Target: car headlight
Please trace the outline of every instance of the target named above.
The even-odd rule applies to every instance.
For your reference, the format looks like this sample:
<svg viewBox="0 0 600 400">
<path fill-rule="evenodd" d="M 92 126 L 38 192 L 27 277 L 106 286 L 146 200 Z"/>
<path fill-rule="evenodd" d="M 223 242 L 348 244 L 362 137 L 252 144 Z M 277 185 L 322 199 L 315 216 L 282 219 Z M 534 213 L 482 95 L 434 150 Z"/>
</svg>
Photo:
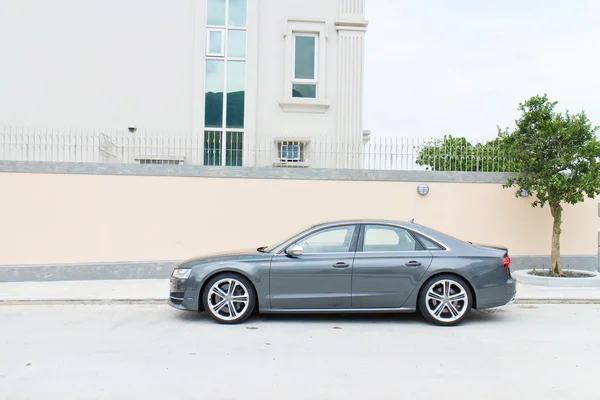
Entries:
<svg viewBox="0 0 600 400">
<path fill-rule="evenodd" d="M 190 276 L 191 272 L 191 269 L 187 268 L 181 268 L 179 269 L 174 269 L 171 276 L 179 279 L 186 279 Z"/>
</svg>

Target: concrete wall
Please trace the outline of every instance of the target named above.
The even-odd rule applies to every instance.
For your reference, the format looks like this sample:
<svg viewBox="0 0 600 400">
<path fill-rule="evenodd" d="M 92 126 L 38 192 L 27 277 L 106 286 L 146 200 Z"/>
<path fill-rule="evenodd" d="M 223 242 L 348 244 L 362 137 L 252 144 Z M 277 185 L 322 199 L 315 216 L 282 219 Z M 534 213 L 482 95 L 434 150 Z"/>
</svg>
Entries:
<svg viewBox="0 0 600 400">
<path fill-rule="evenodd" d="M 363 171 L 288 170 L 185 167 L 173 167 L 191 176 L 152 176 L 161 166 L 127 166 L 126 175 L 113 175 L 108 166 L 88 164 L 84 166 L 70 165 L 72 169 L 82 168 L 79 173 L 0 172 L 0 265 L 178 260 L 201 254 L 272 244 L 314 223 L 345 218 L 385 218 L 405 220 L 414 218 L 417 222 L 470 241 L 508 245 L 512 256 L 547 256 L 550 252 L 551 217 L 548 209 L 530 208 L 530 198 L 515 198 L 512 190 L 503 189 L 500 183 L 472 183 L 480 175 L 484 180 L 496 174 L 469 174 L 470 182 L 456 182 L 462 179 L 460 174 L 436 173 L 424 174 L 380 171 L 367 181 Z M 565 206 L 562 241 L 562 255 L 596 257 L 600 227 L 598 215 L 598 200 L 589 200 L 576 206 Z M 421 178 L 429 178 L 430 193 L 424 197 L 415 190 Z M 23 165 L 5 164 L 0 171 L 26 171 Z M 83 169 L 90 171 L 97 170 L 95 174 L 82 174 Z M 60 171 L 60 167 L 49 165 L 49 170 Z"/>
</svg>

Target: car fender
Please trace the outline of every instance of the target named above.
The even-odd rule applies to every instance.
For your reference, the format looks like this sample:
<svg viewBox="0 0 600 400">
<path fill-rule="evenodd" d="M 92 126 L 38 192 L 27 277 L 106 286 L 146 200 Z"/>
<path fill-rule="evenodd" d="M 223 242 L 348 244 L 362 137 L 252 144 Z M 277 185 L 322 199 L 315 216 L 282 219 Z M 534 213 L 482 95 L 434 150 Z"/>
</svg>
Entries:
<svg viewBox="0 0 600 400">
<path fill-rule="evenodd" d="M 256 292 L 257 298 L 259 305 L 264 302 L 268 295 L 269 283 L 269 269 L 270 261 L 258 263 L 249 263 L 228 261 L 224 262 L 208 263 L 208 264 L 196 267 L 190 277 L 190 283 L 200 294 L 207 282 L 216 275 L 227 272 L 240 274 L 249 280 L 253 285 Z"/>
<path fill-rule="evenodd" d="M 404 303 L 403 307 L 414 308 L 416 309 L 417 305 L 418 299 L 419 294 L 424 284 L 430 279 L 435 276 L 440 275 L 446 273 L 458 276 L 468 283 L 471 289 L 476 300 L 478 296 L 478 291 L 476 286 L 472 280 L 469 276 L 459 269 L 441 268 L 431 268 L 431 263 L 430 266 L 423 275 L 411 294 Z"/>
</svg>

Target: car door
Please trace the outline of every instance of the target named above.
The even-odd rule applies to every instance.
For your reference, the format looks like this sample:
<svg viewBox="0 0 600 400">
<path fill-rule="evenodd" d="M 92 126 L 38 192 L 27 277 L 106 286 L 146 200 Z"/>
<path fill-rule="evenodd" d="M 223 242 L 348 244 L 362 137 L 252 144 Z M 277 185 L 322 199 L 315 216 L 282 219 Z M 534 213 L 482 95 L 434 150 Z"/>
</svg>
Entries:
<svg viewBox="0 0 600 400">
<path fill-rule="evenodd" d="M 351 292 L 353 261 L 359 232 L 357 225 L 350 224 L 325 228 L 309 233 L 288 246 L 299 245 L 303 248 L 303 254 L 296 256 L 287 255 L 284 248 L 280 254 L 276 254 L 271 261 L 270 278 L 270 301 L 272 309 L 351 309 Z"/>
<path fill-rule="evenodd" d="M 352 289 L 352 308 L 399 308 L 403 305 L 430 265 L 432 256 L 408 230 L 398 226 L 378 224 L 365 224 L 360 227 L 360 235 L 353 266 Z"/>
</svg>

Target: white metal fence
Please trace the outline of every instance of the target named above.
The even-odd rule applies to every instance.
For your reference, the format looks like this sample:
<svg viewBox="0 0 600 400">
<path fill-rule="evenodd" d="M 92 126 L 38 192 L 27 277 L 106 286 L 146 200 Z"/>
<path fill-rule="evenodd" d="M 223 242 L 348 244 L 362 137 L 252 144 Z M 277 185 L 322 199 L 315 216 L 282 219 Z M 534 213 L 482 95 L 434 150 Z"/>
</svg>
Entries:
<svg viewBox="0 0 600 400">
<path fill-rule="evenodd" d="M 337 142 L 325 137 L 280 138 L 274 137 L 256 139 L 244 137 L 238 132 L 201 132 L 195 133 L 130 132 L 126 130 L 109 130 L 29 129 L 9 127 L 0 130 L 0 160 L 24 161 L 71 162 L 93 162 L 97 163 L 246 166 L 302 168 L 322 168 L 388 170 L 429 170 L 497 172 L 509 171 L 512 165 L 508 154 L 497 144 L 472 143 L 465 140 L 410 138 L 371 137 L 368 141 Z"/>
</svg>

